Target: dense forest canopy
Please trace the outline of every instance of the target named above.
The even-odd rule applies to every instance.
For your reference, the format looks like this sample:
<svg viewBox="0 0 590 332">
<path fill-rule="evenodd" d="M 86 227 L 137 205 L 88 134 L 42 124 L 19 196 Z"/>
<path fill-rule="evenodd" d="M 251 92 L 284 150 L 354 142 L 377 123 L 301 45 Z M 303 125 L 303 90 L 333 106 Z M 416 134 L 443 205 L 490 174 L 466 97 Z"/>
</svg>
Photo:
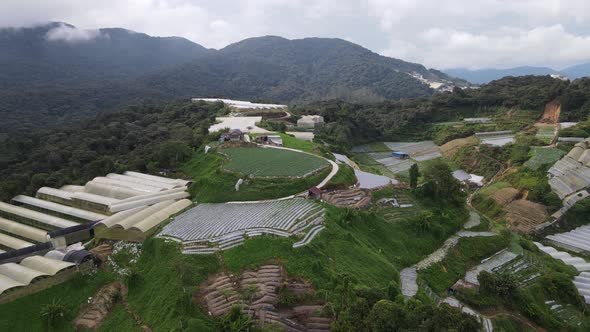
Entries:
<svg viewBox="0 0 590 332">
<path fill-rule="evenodd" d="M 215 115 L 225 107 L 221 102 L 212 104 L 184 102 L 179 101 L 157 106 L 151 105 L 132 106 L 118 112 L 97 115 L 88 120 L 75 123 L 61 129 L 49 130 L 41 129 L 5 137 L 0 148 L 0 199 L 5 200 L 21 192 L 31 193 L 43 185 L 58 187 L 65 184 L 82 183 L 98 176 L 102 176 L 110 172 L 130 169 L 155 173 L 164 170 L 174 172 L 180 164 L 190 158 L 194 147 L 200 146 L 208 132 L 208 128 L 214 121 Z"/>
</svg>

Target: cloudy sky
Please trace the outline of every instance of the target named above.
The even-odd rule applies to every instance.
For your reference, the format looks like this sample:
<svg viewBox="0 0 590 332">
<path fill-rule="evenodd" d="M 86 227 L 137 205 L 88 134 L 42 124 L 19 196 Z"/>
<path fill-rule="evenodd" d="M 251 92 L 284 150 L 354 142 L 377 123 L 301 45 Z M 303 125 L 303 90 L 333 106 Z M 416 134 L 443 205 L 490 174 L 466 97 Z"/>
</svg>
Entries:
<svg viewBox="0 0 590 332">
<path fill-rule="evenodd" d="M 48 21 L 60 21 L 70 23 L 81 29 L 94 29 L 104 27 L 120 27 L 157 36 L 182 36 L 209 48 L 219 48 L 248 37 L 267 35 L 279 35 L 287 38 L 318 37 L 337 37 L 357 43 L 378 53 L 441 69 L 459 67 L 479 68 L 496 67 L 502 68 L 523 65 L 549 66 L 558 69 L 571 65 L 590 61 L 590 0 L 232 0 L 0 0 L 0 26 L 26 26 Z"/>
</svg>

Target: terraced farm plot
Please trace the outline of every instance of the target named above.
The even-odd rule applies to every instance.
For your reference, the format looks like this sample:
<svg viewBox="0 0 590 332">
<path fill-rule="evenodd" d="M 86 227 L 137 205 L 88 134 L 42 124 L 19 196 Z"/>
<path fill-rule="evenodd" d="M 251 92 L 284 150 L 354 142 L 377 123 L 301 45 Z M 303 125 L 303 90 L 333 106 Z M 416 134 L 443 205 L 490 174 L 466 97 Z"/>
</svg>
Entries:
<svg viewBox="0 0 590 332">
<path fill-rule="evenodd" d="M 564 151 L 556 148 L 548 148 L 534 147 L 530 149 L 532 157 L 523 165 L 534 170 L 538 169 L 544 165 L 551 165 L 561 159 L 565 153 Z"/>
<path fill-rule="evenodd" d="M 307 154 L 292 151 L 269 148 L 229 148 L 222 151 L 229 157 L 229 161 L 223 167 L 228 170 L 250 176 L 261 177 L 302 177 L 329 166 L 328 162 L 321 158 Z"/>
</svg>

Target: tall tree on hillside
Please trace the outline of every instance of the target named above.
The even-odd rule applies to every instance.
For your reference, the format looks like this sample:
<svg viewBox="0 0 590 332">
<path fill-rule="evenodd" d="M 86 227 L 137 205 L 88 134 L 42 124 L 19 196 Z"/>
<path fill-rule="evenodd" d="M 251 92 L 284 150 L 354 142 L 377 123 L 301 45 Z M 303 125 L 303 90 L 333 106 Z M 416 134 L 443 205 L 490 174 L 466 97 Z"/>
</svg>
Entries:
<svg viewBox="0 0 590 332">
<path fill-rule="evenodd" d="M 418 164 L 413 164 L 410 169 L 409 171 L 410 181 L 410 185 L 412 189 L 415 189 L 417 186 L 418 178 L 420 174 Z"/>
<path fill-rule="evenodd" d="M 452 171 L 448 164 L 440 160 L 435 160 L 427 169 L 424 173 L 424 177 L 426 181 L 426 185 L 424 186 L 425 194 L 436 200 L 443 200 L 454 203 L 458 203 L 462 202 L 464 198 L 464 194 L 461 189 L 461 185 L 452 175 Z"/>
</svg>

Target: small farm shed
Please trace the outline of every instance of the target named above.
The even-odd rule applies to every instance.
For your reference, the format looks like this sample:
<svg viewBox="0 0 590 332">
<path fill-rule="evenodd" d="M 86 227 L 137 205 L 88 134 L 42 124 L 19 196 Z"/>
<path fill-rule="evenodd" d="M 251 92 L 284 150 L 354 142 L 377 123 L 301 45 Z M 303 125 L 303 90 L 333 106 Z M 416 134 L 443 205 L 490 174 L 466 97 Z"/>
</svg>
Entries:
<svg viewBox="0 0 590 332">
<path fill-rule="evenodd" d="M 302 128 L 315 128 L 315 127 L 324 123 L 324 119 L 323 116 L 317 115 L 303 115 L 297 122 L 297 127 Z"/>
<path fill-rule="evenodd" d="M 464 121 L 467 124 L 480 124 L 491 123 L 493 119 L 485 117 L 481 117 L 479 118 L 464 118 L 463 122 Z"/>
<path fill-rule="evenodd" d="M 483 183 L 484 177 L 473 174 L 470 174 L 462 170 L 457 170 L 453 172 L 452 171 L 452 176 L 457 180 L 469 186 L 469 185 L 473 185 L 479 187 L 483 185 Z"/>
<path fill-rule="evenodd" d="M 244 133 L 239 129 L 231 129 L 229 132 L 221 134 L 220 139 L 221 142 L 232 141 L 243 141 L 244 137 Z"/>
<path fill-rule="evenodd" d="M 260 139 L 263 144 L 265 144 L 282 147 L 283 145 L 283 141 L 281 137 L 282 136 L 276 135 L 263 135 L 265 136 L 261 136 Z"/>
<path fill-rule="evenodd" d="M 392 157 L 400 159 L 409 159 L 410 157 L 410 155 L 408 153 L 400 151 L 394 151 L 396 152 L 392 152 L 391 155 Z"/>
<path fill-rule="evenodd" d="M 314 186 L 314 187 L 309 188 L 308 192 L 308 196 L 314 198 L 320 199 L 322 194 L 321 189 L 318 188 Z"/>
</svg>

